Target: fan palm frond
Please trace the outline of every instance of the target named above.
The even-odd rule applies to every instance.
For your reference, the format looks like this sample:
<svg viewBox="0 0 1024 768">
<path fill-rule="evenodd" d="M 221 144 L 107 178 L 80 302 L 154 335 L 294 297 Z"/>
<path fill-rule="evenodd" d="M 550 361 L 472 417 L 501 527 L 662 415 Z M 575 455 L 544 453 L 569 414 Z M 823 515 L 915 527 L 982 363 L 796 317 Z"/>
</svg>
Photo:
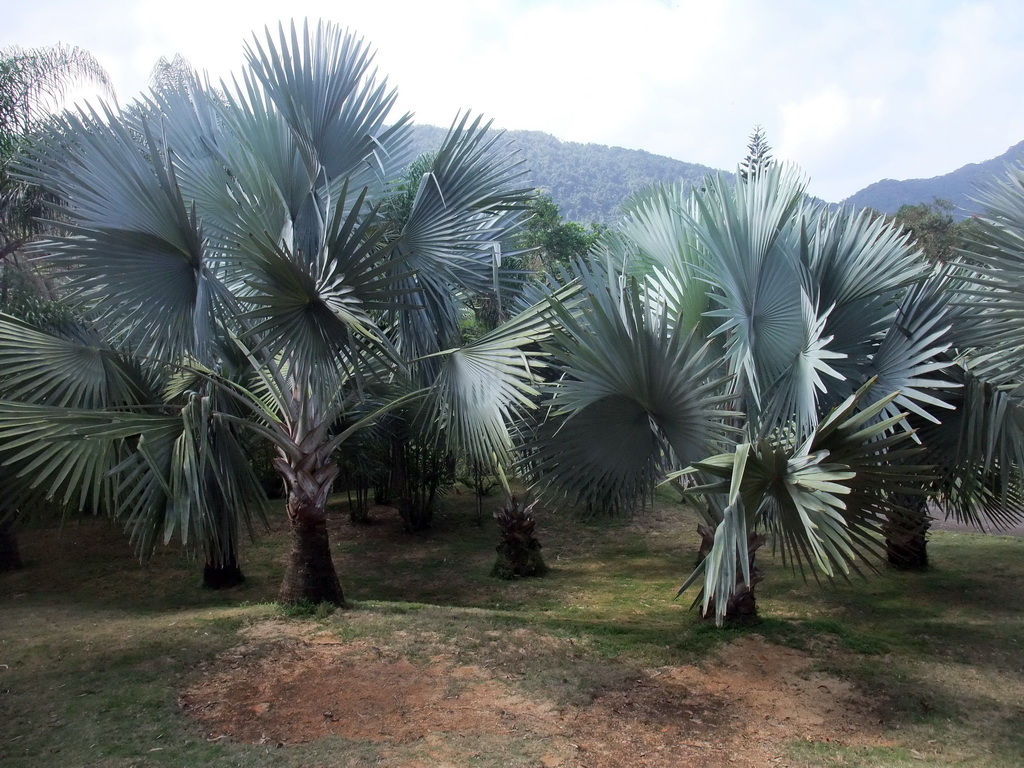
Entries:
<svg viewBox="0 0 1024 768">
<path fill-rule="evenodd" d="M 0 315 L 0 392 L 6 398 L 27 402 L 87 409 L 158 402 L 156 378 L 129 356 L 110 347 L 96 334 L 83 327 L 77 335 L 49 333 L 6 315 Z"/>
<path fill-rule="evenodd" d="M 268 29 L 262 43 L 257 36 L 245 50 L 252 76 L 298 138 L 299 145 L 322 167 L 328 179 L 357 179 L 364 184 L 366 170 L 382 178 L 393 163 L 383 164 L 379 151 L 391 143 L 391 137 L 407 131 L 407 118 L 399 120 L 390 128 L 385 128 L 385 122 L 397 98 L 396 91 L 389 90 L 385 79 L 378 84 L 372 65 L 374 54 L 365 41 L 332 24 L 321 23 L 311 30 L 307 20 L 303 25 L 280 26 L 276 40 Z"/>
<path fill-rule="evenodd" d="M 714 606 L 718 623 L 724 620 L 728 600 L 740 584 L 752 584 L 748 551 L 749 534 L 760 528 L 772 533 L 784 556 L 799 564 L 808 563 L 828 576 L 845 575 L 857 567 L 857 560 L 877 556 L 880 547 L 876 537 L 889 495 L 906 489 L 906 481 L 925 476 L 927 468 L 906 462 L 915 451 L 911 433 L 899 428 L 900 416 L 881 420 L 877 419 L 895 393 L 862 410 L 860 406 L 866 386 L 824 417 L 807 441 L 797 446 L 763 440 L 756 443 L 740 443 L 733 452 L 710 457 L 669 478 L 697 472 L 709 480 L 686 491 L 692 495 L 722 494 L 721 515 L 711 551 L 679 589 L 680 594 L 702 578 L 703 612 Z"/>
<path fill-rule="evenodd" d="M 509 466 L 515 448 L 513 430 L 526 412 L 537 408 L 540 381 L 535 367 L 547 359 L 538 346 L 552 335 L 550 315 L 552 305 L 567 306 L 579 287 L 570 285 L 547 297 L 471 343 L 445 354 L 440 373 L 428 397 L 427 418 L 442 435 L 448 449 L 463 454 L 484 465 Z"/>
<path fill-rule="evenodd" d="M 707 347 L 691 333 L 677 330 L 681 317 L 646 306 L 636 281 L 602 285 L 599 275 L 584 273 L 584 289 L 578 309 L 555 306 L 556 327 L 551 342 L 545 345 L 558 378 L 548 386 L 550 415 L 539 434 L 530 457 L 534 470 L 551 490 L 565 494 L 572 501 L 605 510 L 630 509 L 675 462 L 689 463 L 723 442 L 728 431 L 727 395 L 717 359 L 707 359 Z"/>
<path fill-rule="evenodd" d="M 459 315 L 467 295 L 491 291 L 502 259 L 501 242 L 508 237 L 516 220 L 514 213 L 523 210 L 534 191 L 521 184 L 524 168 L 510 145 L 479 116 L 463 115 L 453 124 L 429 168 L 420 180 L 398 243 L 398 251 L 406 256 L 411 274 L 406 281 L 410 301 L 419 311 L 399 314 L 401 348 L 411 357 L 423 357 L 459 344 Z M 426 379 L 432 379 L 435 372 L 432 368 Z"/>
</svg>

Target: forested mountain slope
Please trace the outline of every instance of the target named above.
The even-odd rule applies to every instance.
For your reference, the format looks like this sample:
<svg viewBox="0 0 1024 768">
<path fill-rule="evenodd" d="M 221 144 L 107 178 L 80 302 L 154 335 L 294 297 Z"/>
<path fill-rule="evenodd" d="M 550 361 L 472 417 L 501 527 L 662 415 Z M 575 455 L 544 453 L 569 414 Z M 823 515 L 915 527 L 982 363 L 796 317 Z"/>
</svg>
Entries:
<svg viewBox="0 0 1024 768">
<path fill-rule="evenodd" d="M 688 185 L 699 185 L 706 175 L 715 171 L 707 166 L 684 162 L 642 151 L 602 145 L 560 141 L 552 135 L 537 131 L 510 130 L 505 135 L 520 149 L 529 170 L 528 183 L 550 194 L 566 219 L 583 223 L 597 222 L 608 223 L 614 219 L 621 204 L 635 191 L 657 183 L 671 183 L 682 181 Z M 414 142 L 416 154 L 434 149 L 439 145 L 446 131 L 442 128 L 433 126 L 416 126 Z"/>
<path fill-rule="evenodd" d="M 912 179 L 900 181 L 886 179 L 872 184 L 854 194 L 844 202 L 860 207 L 870 207 L 885 213 L 894 213 L 903 205 L 915 205 L 921 203 L 931 203 L 936 198 L 949 200 L 954 206 L 953 214 L 958 220 L 980 212 L 980 206 L 970 198 L 976 197 L 979 187 L 989 183 L 993 177 L 1003 177 L 1008 165 L 1019 163 L 1024 159 L 1024 142 L 1020 142 L 996 158 L 977 163 L 968 164 L 947 174 L 925 179 Z"/>
<path fill-rule="evenodd" d="M 520 149 L 529 170 L 528 182 L 552 196 L 565 219 L 584 223 L 613 221 L 621 205 L 633 193 L 652 184 L 682 181 L 690 186 L 699 185 L 707 174 L 716 173 L 715 169 L 637 150 L 594 144 L 564 142 L 549 134 L 538 131 L 510 130 L 504 135 Z M 925 179 L 894 180 L 886 179 L 873 183 L 842 202 L 859 207 L 870 207 L 884 213 L 894 214 L 902 205 L 931 204 L 936 198 L 952 201 L 955 218 L 962 219 L 980 212 L 980 206 L 970 199 L 977 196 L 978 187 L 1003 174 L 1008 165 L 1024 161 L 1024 141 L 995 158 L 966 165 L 947 174 Z M 417 154 L 436 149 L 447 129 L 423 125 L 415 127 L 414 148 Z M 737 163 L 743 153 L 739 147 Z"/>
</svg>

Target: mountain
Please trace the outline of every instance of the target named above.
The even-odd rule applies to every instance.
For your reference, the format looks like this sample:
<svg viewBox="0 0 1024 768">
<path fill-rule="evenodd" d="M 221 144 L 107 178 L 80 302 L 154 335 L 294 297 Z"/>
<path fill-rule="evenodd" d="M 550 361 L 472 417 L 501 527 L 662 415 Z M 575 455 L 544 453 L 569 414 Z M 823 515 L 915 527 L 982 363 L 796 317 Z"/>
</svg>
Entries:
<svg viewBox="0 0 1024 768">
<path fill-rule="evenodd" d="M 639 150 L 562 141 L 549 134 L 537 131 L 509 130 L 503 136 L 512 141 L 521 153 L 528 172 L 525 182 L 551 195 L 564 218 L 586 224 L 591 222 L 610 223 L 614 221 L 621 205 L 635 192 L 652 184 L 681 182 L 690 187 L 701 184 L 706 175 L 718 172 L 704 165 L 685 162 Z M 1024 161 L 1024 141 L 996 158 L 966 165 L 950 173 L 932 178 L 899 181 L 887 179 L 871 184 L 842 202 L 859 207 L 868 207 L 892 215 L 904 204 L 932 203 L 937 197 L 954 203 L 954 216 L 959 220 L 981 212 L 981 207 L 969 198 L 976 196 L 979 188 L 1004 175 L 1007 165 Z M 447 130 L 436 126 L 416 125 L 413 134 L 413 150 L 417 155 L 438 148 Z"/>
<path fill-rule="evenodd" d="M 978 163 L 969 164 L 947 174 L 926 179 L 913 179 L 901 181 L 887 179 L 874 183 L 852 195 L 843 202 L 858 207 L 869 207 L 884 213 L 894 213 L 904 204 L 932 203 L 935 198 L 945 199 L 954 203 L 954 218 L 961 219 L 981 212 L 981 206 L 969 198 L 976 197 L 979 189 L 990 183 L 994 177 L 1002 177 L 1008 165 L 1021 162 L 1024 157 L 1024 141 L 995 158 Z"/>
<path fill-rule="evenodd" d="M 504 138 L 513 142 L 521 154 L 528 170 L 526 183 L 551 195 L 564 218 L 586 224 L 592 222 L 609 223 L 615 219 L 620 205 L 633 193 L 652 184 L 682 181 L 688 186 L 700 184 L 706 175 L 716 171 L 706 166 L 685 162 L 646 152 L 602 145 L 564 142 L 549 134 L 537 131 L 510 130 L 505 132 Z M 417 155 L 438 148 L 446 132 L 442 127 L 416 125 L 413 136 L 413 149 Z"/>
</svg>

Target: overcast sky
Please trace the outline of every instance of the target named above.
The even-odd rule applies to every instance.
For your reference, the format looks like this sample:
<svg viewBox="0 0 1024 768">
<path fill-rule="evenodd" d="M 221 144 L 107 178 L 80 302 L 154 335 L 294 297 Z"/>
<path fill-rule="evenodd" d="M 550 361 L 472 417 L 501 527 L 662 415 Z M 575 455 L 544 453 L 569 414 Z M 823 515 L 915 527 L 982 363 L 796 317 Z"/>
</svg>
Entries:
<svg viewBox="0 0 1024 768">
<path fill-rule="evenodd" d="M 756 123 L 763 126 L 776 157 L 796 162 L 811 179 L 810 192 L 835 202 L 878 180 L 932 177 L 1000 154 L 1024 138 L 1024 3 L 1019 0 L 435 0 L 244 0 L 3 0 L 0 46 L 69 43 L 89 49 L 110 73 L 122 104 L 143 91 L 156 60 L 179 53 L 216 79 L 242 67 L 244 42 L 256 31 L 289 17 L 333 20 L 365 36 L 377 50 L 377 67 L 400 92 L 400 109 L 415 112 L 417 122 L 448 125 L 461 108 L 482 112 L 505 128 L 542 130 L 563 140 L 623 146 L 733 171 Z"/>
</svg>

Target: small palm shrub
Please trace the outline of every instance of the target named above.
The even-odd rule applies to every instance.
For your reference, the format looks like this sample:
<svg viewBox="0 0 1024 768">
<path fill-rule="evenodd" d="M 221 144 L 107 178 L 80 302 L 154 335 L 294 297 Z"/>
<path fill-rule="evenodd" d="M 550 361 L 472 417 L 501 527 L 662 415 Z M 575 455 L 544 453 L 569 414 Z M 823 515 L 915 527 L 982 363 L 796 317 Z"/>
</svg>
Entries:
<svg viewBox="0 0 1024 768">
<path fill-rule="evenodd" d="M 533 517 L 533 511 L 538 502 L 536 500 L 523 508 L 516 495 L 509 495 L 507 504 L 493 514 L 501 531 L 501 542 L 497 547 L 498 557 L 492 570 L 492 576 L 504 579 L 531 576 L 542 576 L 548 571 L 540 552 L 542 546 L 535 536 L 536 521 Z"/>
</svg>

